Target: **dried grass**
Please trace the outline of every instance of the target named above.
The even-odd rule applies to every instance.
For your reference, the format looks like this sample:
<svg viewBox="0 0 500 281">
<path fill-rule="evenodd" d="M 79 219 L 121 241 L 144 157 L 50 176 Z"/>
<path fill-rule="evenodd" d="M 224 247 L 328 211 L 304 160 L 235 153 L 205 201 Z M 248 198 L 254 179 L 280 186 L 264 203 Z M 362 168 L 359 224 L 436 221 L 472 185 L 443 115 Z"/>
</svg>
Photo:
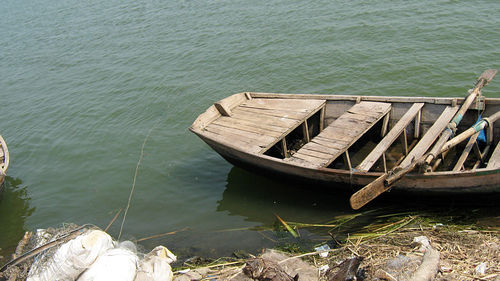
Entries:
<svg viewBox="0 0 500 281">
<path fill-rule="evenodd" d="M 440 252 L 440 265 L 441 271 L 435 280 L 493 280 L 500 275 L 500 235 L 498 231 L 457 230 L 449 227 L 431 228 L 403 228 L 393 232 L 375 237 L 364 236 L 363 238 L 356 238 L 350 237 L 340 252 L 330 259 L 331 263 L 339 262 L 354 255 L 359 255 L 365 257 L 362 266 L 366 271 L 369 280 L 374 280 L 373 276 L 376 270 L 385 266 L 388 260 L 392 260 L 400 255 L 409 256 L 415 256 L 420 254 L 410 245 L 414 237 L 421 236 L 427 236 L 434 248 Z M 485 274 L 476 273 L 475 267 L 484 262 L 488 265 Z"/>
<path fill-rule="evenodd" d="M 366 280 L 379 280 L 374 277 L 376 270 L 386 267 L 388 261 L 392 260 L 401 255 L 412 257 L 414 262 L 402 267 L 400 276 L 410 276 L 419 264 L 422 253 L 412 246 L 413 238 L 419 236 L 427 236 L 431 242 L 432 247 L 441 253 L 440 264 L 441 269 L 435 280 L 495 280 L 500 274 L 500 234 L 498 230 L 460 230 L 453 227 L 435 227 L 409 226 L 410 222 L 415 223 L 415 217 L 406 217 L 395 222 L 377 226 L 378 232 L 367 235 L 360 233 L 349 236 L 339 248 L 330 250 L 330 255 L 327 259 L 319 257 L 318 252 L 304 253 L 288 259 L 304 258 L 318 268 L 325 264 L 335 265 L 352 256 L 361 256 L 365 257 L 360 266 L 366 270 Z M 241 262 L 237 266 L 221 263 L 218 269 L 214 264 L 210 269 L 210 273 L 204 276 L 224 280 L 237 274 L 241 268 Z M 483 262 L 487 262 L 487 269 L 485 274 L 477 274 L 474 269 Z"/>
<path fill-rule="evenodd" d="M 417 215 L 409 213 L 400 213 L 376 217 L 371 223 L 360 228 L 340 240 L 338 248 L 329 250 L 329 258 L 321 258 L 317 252 L 302 253 L 288 259 L 304 259 L 318 268 L 326 264 L 334 266 L 346 259 L 355 256 L 364 256 L 361 266 L 365 271 L 366 280 L 380 280 L 375 278 L 375 272 L 379 269 L 386 269 L 389 261 L 393 261 L 401 257 L 408 257 L 410 261 L 399 268 L 400 272 L 393 275 L 400 280 L 407 280 L 419 265 L 423 254 L 411 244 L 414 238 L 420 236 L 428 237 L 433 248 L 440 252 L 440 271 L 434 280 L 500 280 L 500 229 L 496 226 L 478 230 L 478 225 L 455 224 L 456 219 L 440 220 L 448 225 L 443 225 L 430 215 Z M 346 229 L 352 229 L 349 224 L 363 214 L 359 213 L 337 217 L 333 220 L 322 224 L 311 224 L 291 222 L 287 222 L 288 226 L 311 228 L 336 226 L 328 233 L 337 241 L 335 234 L 342 236 Z M 241 268 L 241 263 L 237 266 L 223 265 L 221 272 L 214 268 L 210 272 L 212 277 L 225 279 L 238 273 Z M 482 263 L 487 263 L 485 274 L 476 273 L 476 267 Z"/>
</svg>

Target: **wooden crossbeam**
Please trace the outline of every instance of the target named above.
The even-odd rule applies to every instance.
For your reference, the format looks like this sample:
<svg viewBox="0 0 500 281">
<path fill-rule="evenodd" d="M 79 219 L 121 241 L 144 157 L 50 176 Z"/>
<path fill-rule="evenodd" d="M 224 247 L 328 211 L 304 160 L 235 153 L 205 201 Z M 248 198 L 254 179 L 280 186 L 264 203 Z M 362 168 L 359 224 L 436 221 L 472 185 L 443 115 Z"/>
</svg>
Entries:
<svg viewBox="0 0 500 281">
<path fill-rule="evenodd" d="M 387 150 L 393 143 L 401 134 L 410 123 L 420 111 L 424 104 L 425 103 L 415 103 L 403 116 L 379 143 L 371 152 L 356 168 L 357 170 L 362 171 L 369 171 L 370 169 L 376 162 Z M 404 141 L 406 144 L 406 135 L 404 135 Z"/>
<path fill-rule="evenodd" d="M 378 102 L 368 102 L 364 101 L 354 105 L 333 122 L 329 124 L 326 128 L 313 138 L 288 159 L 286 161 L 300 165 L 304 164 L 304 160 L 310 163 L 310 165 L 317 167 L 326 167 L 341 155 L 343 155 L 347 167 L 351 169 L 348 151 L 349 147 L 353 144 L 380 120 L 390 112 L 391 108 L 391 104 Z M 312 153 L 311 151 L 318 152 L 317 145 L 329 148 L 325 150 L 323 154 Z M 294 161 L 298 158 L 299 161 Z"/>
</svg>

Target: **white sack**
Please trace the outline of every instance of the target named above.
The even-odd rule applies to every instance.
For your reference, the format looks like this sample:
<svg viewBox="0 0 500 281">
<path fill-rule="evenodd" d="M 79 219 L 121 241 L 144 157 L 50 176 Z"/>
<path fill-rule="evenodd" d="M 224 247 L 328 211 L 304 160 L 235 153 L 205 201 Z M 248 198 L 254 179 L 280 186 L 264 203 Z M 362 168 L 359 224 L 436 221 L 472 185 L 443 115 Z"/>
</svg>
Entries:
<svg viewBox="0 0 500 281">
<path fill-rule="evenodd" d="M 94 263 L 79 277 L 77 281 L 133 281 L 136 277 L 138 258 L 136 254 L 134 253 L 135 247 L 132 242 L 126 241 L 125 243 L 121 243 L 117 248 L 111 249 L 100 255 Z"/>
<path fill-rule="evenodd" d="M 100 254 L 113 247 L 113 242 L 111 237 L 105 232 L 98 230 L 91 230 L 60 246 L 57 250 L 52 258 L 46 263 L 31 268 L 26 281 L 52 281 L 57 280 L 59 281 L 74 280 L 87 268 L 95 261 Z"/>
</svg>

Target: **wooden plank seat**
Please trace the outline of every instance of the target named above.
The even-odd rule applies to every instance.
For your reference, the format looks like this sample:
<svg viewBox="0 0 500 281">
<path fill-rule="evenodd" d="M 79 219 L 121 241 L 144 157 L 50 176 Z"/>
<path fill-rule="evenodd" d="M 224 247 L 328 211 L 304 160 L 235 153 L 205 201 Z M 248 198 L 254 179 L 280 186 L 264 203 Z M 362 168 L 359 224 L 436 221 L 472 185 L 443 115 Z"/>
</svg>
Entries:
<svg viewBox="0 0 500 281">
<path fill-rule="evenodd" d="M 496 147 L 491 156 L 489 160 L 487 165 L 487 169 L 496 169 L 500 168 L 500 142 L 498 143 L 497 143 Z"/>
<path fill-rule="evenodd" d="M 386 151 L 403 132 L 410 123 L 417 115 L 420 111 L 424 104 L 425 103 L 414 103 L 410 108 L 385 136 L 369 154 L 365 158 L 356 168 L 359 171 L 363 171 L 367 172 Z"/>
<path fill-rule="evenodd" d="M 391 103 L 361 101 L 352 107 L 330 124 L 326 128 L 313 138 L 290 157 L 283 160 L 297 165 L 315 168 L 326 167 L 334 161 L 338 157 L 347 151 L 350 146 L 354 144 L 357 140 L 380 120 L 390 112 L 391 108 Z"/>
<path fill-rule="evenodd" d="M 263 153 L 280 141 L 289 133 L 301 125 L 306 120 L 320 110 L 324 108 L 327 100 L 307 99 L 295 100 L 287 99 L 251 98 L 243 101 L 237 105 L 231 108 L 225 107 L 223 103 L 217 107 L 221 112 L 221 116 L 216 119 L 202 129 L 204 133 L 218 141 L 226 143 L 252 153 Z"/>
</svg>

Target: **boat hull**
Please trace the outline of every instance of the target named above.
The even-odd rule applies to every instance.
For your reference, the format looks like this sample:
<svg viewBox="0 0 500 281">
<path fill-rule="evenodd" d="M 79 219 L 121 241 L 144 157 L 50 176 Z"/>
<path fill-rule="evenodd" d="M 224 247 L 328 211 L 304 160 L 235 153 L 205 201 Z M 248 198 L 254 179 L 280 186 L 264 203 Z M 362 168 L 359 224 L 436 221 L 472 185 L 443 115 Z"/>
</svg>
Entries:
<svg viewBox="0 0 500 281">
<path fill-rule="evenodd" d="M 356 190 L 378 178 L 383 173 L 372 172 L 362 173 L 328 168 L 314 169 L 287 164 L 282 161 L 278 161 L 271 157 L 263 155 L 257 155 L 245 152 L 229 146 L 221 144 L 203 135 L 198 136 L 204 141 L 215 151 L 231 164 L 246 169 L 269 175 L 277 174 L 312 183 L 318 183 L 324 185 L 329 186 L 333 189 Z M 396 183 L 393 187 L 394 192 L 412 193 L 451 194 L 487 194 L 500 192 L 500 170 L 492 170 L 480 169 L 482 170 L 459 172 L 455 173 L 447 172 L 436 172 L 428 174 L 410 174 Z"/>
<path fill-rule="evenodd" d="M 395 129 L 395 134 L 390 143 L 403 139 L 402 146 L 411 153 L 403 155 L 403 163 L 417 159 L 430 149 L 432 145 L 458 109 L 464 98 L 401 97 L 328 95 L 306 95 L 259 93 L 240 93 L 219 101 L 209 108 L 196 119 L 190 129 L 225 159 L 236 166 L 273 175 L 278 174 L 286 177 L 326 185 L 328 189 L 354 191 L 370 183 L 383 174 L 384 168 L 369 169 L 377 159 L 385 161 L 385 154 L 390 144 L 381 150 L 377 150 L 381 142 L 380 135 L 377 145 L 372 151 L 380 152 L 377 157 L 364 156 L 363 162 L 351 164 L 349 157 L 351 147 L 364 135 L 372 134 L 381 128 L 383 140 L 389 140 L 387 130 Z M 500 194 L 500 150 L 498 143 L 500 136 L 500 122 L 496 122 L 488 131 L 488 144 L 491 148 L 489 154 L 485 148 L 482 153 L 475 151 L 475 155 L 483 153 L 485 157 L 495 151 L 489 160 L 495 160 L 495 165 L 485 165 L 489 159 L 481 160 L 483 164 L 472 168 L 459 167 L 448 171 L 437 171 L 425 173 L 414 172 L 406 175 L 392 186 L 393 193 L 462 194 Z M 478 113 L 488 116 L 500 111 L 500 98 L 490 98 L 479 100 L 471 106 L 471 112 L 463 116 L 460 132 L 476 123 Z M 297 149 L 288 147 L 290 135 L 297 139 L 297 134 L 299 139 L 305 141 Z M 338 166 L 332 161 L 344 157 L 344 169 L 331 168 Z M 350 115 L 351 120 L 339 122 L 345 115 Z M 396 129 L 401 120 L 405 120 L 405 124 Z M 369 157 L 372 161 L 369 166 L 366 161 Z M 413 115 L 407 116 L 413 108 Z M 349 124 L 355 118 L 357 123 Z M 420 154 L 410 154 L 418 150 Z"/>
</svg>

